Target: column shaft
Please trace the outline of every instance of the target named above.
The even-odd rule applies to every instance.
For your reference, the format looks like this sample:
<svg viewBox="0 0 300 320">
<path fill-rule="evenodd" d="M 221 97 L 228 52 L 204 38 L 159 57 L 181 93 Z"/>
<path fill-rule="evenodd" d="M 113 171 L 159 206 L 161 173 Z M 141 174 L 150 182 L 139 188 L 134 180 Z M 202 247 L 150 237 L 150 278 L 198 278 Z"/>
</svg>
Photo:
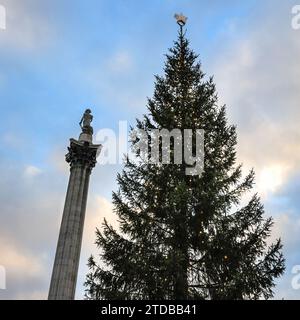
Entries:
<svg viewBox="0 0 300 320">
<path fill-rule="evenodd" d="M 58 242 L 49 293 L 49 300 L 74 300 L 80 254 L 86 206 L 87 200 L 90 169 L 85 165 L 77 164 L 72 167 L 67 192 Z"/>
</svg>

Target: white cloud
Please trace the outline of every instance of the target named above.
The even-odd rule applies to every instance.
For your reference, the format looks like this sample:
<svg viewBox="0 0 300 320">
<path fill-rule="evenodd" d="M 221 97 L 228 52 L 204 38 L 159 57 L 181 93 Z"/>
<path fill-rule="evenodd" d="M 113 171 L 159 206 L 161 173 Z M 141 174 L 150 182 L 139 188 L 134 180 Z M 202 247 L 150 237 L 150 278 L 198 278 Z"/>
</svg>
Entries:
<svg viewBox="0 0 300 320">
<path fill-rule="evenodd" d="M 300 51 L 299 34 L 291 28 L 288 20 L 290 11 L 287 4 L 276 5 L 267 15 L 263 15 L 247 33 L 247 38 L 225 38 L 219 48 L 222 53 L 217 55 L 213 70 L 221 103 L 226 103 L 228 107 L 228 113 L 231 123 L 237 124 L 238 142 L 237 148 L 238 162 L 243 162 L 246 168 L 254 167 L 257 174 L 257 186 L 261 185 L 260 191 L 271 194 L 283 186 L 289 177 L 300 170 L 300 128 L 299 124 L 300 112 L 299 106 L 300 96 L 300 65 L 299 61 Z M 267 5 L 264 10 L 270 9 Z"/>
<path fill-rule="evenodd" d="M 52 41 L 54 34 L 54 26 L 48 21 L 45 9 L 41 4 L 31 0 L 29 1 L 6 0 L 2 0 L 1 3 L 6 9 L 6 29 L 1 32 L 0 37 L 0 46 L 1 50 L 9 48 L 25 51 L 31 51 L 48 45 Z"/>
<path fill-rule="evenodd" d="M 84 289 L 82 285 L 85 281 L 86 274 L 88 273 L 87 261 L 92 253 L 96 257 L 99 253 L 99 249 L 95 246 L 96 234 L 96 227 L 100 229 L 104 218 L 106 218 L 110 224 L 117 228 L 117 217 L 113 211 L 113 207 L 111 202 L 105 198 L 99 195 L 91 194 L 89 198 L 84 229 L 82 249 L 80 263 L 78 278 L 78 282 L 76 296 L 77 299 L 82 299 L 84 294 Z"/>
<path fill-rule="evenodd" d="M 42 262 L 42 258 L 35 255 L 29 252 L 27 248 L 21 247 L 17 247 L 10 244 L 8 240 L 1 238 L 0 241 L 0 260 L 1 264 L 6 268 L 7 275 L 12 274 L 20 273 L 25 277 L 38 277 L 44 274 L 45 270 Z"/>
<path fill-rule="evenodd" d="M 10 239 L 0 236 L 0 264 L 5 268 L 6 274 L 6 290 L 0 290 L 0 298 L 5 299 L 9 298 L 14 299 L 46 299 L 46 292 L 41 290 L 38 295 L 33 288 L 37 282 L 38 286 L 42 287 L 47 276 L 48 265 L 49 261 L 47 260 L 45 255 L 40 255 L 35 252 L 31 252 L 28 248 L 21 245 L 15 245 L 11 243 Z M 5 295 L 9 292 L 9 296 Z"/>
<path fill-rule="evenodd" d="M 32 165 L 28 165 L 25 169 L 24 172 L 24 176 L 27 177 L 35 177 L 41 174 L 42 172 L 42 170 L 37 167 Z"/>
<path fill-rule="evenodd" d="M 1 178 L 0 185 L 0 201 L 1 205 L 0 226 L 0 264 L 6 268 L 7 276 L 6 290 L 0 291 L 0 299 L 34 298 L 33 292 L 36 292 L 35 297 L 42 297 L 37 292 L 44 293 L 45 299 L 49 284 L 54 255 L 66 186 L 65 178 L 48 169 L 46 173 L 40 174 L 41 170 L 35 166 L 29 165 L 25 169 L 14 163 L 0 163 Z"/>
<path fill-rule="evenodd" d="M 105 218 L 115 227 L 117 227 L 116 219 L 117 219 L 116 215 L 113 211 L 113 207 L 111 202 L 105 198 L 99 195 L 92 193 L 89 197 L 89 202 L 87 207 L 86 220 L 85 224 L 84 231 L 83 241 L 85 245 L 90 246 L 94 244 L 96 238 L 95 235 L 96 227 L 100 228 L 104 218 Z"/>
<path fill-rule="evenodd" d="M 275 298 L 295 298 L 298 294 L 291 288 L 291 265 L 295 263 L 299 264 L 299 243 L 300 221 L 298 208 L 291 195 L 285 193 L 283 198 L 279 193 L 286 188 L 291 178 L 300 172 L 300 128 L 299 124 L 300 112 L 299 106 L 300 96 L 300 65 L 299 61 L 300 51 L 299 33 L 295 32 L 290 26 L 290 13 L 289 2 L 279 3 L 271 8 L 266 5 L 260 19 L 251 25 L 251 30 L 244 31 L 245 35 L 241 38 L 224 39 L 218 49 L 223 54 L 218 54 L 216 63 L 213 69 L 221 102 L 228 104 L 228 112 L 231 123 L 237 124 L 238 141 L 237 150 L 237 159 L 244 164 L 245 170 L 253 167 L 256 172 L 256 189 L 262 196 L 267 209 L 267 215 L 273 215 L 275 221 L 270 242 L 280 237 L 283 242 L 287 268 L 286 272 L 278 281 L 278 285 L 275 289 Z"/>
<path fill-rule="evenodd" d="M 285 248 L 284 247 L 285 252 L 292 252 L 299 248 L 300 241 L 299 237 L 300 231 L 300 217 L 290 212 L 285 212 L 275 217 L 274 221 L 275 223 L 272 232 L 272 239 L 282 238 Z M 299 265 L 300 263 L 300 256 L 299 258 Z"/>
<path fill-rule="evenodd" d="M 63 146 L 55 147 L 50 156 L 49 163 L 58 171 L 56 172 L 62 175 L 67 176 L 69 175 L 69 164 L 65 161 L 64 154 L 66 153 L 66 149 L 65 145 L 61 145 Z"/>
<path fill-rule="evenodd" d="M 270 194 L 274 194 L 277 190 L 279 190 L 288 179 L 288 168 L 285 168 L 283 165 L 279 164 L 268 164 L 268 165 L 258 169 L 257 173 L 256 171 L 256 177 L 257 175 L 256 181 L 257 189 L 259 193 L 263 198 L 267 198 Z"/>
</svg>

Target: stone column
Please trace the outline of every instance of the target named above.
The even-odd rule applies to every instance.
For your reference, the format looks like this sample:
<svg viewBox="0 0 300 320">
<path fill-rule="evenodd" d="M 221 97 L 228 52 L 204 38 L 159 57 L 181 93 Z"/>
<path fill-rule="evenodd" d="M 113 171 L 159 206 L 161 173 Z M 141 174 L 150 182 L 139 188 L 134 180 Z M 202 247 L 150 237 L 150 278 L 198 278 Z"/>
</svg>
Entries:
<svg viewBox="0 0 300 320">
<path fill-rule="evenodd" d="M 92 169 L 96 163 L 96 158 L 101 149 L 101 145 L 95 145 L 91 143 L 92 139 L 91 135 L 85 133 L 81 133 L 79 140 L 70 139 L 70 146 L 65 160 L 70 164 L 70 175 L 63 213 L 56 253 L 52 275 L 48 299 L 51 300 L 74 300 L 80 255 L 83 230 L 87 199 L 88 194 L 89 180 Z"/>
</svg>

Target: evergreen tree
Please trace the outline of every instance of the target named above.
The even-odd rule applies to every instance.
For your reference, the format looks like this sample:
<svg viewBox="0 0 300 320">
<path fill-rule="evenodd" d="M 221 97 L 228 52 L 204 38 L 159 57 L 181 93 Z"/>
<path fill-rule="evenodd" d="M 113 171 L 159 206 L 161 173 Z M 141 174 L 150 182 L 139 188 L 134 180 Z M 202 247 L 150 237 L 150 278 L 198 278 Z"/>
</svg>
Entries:
<svg viewBox="0 0 300 320">
<path fill-rule="evenodd" d="M 148 100 L 148 114 L 141 120 L 137 120 L 137 127 L 148 132 L 153 129 L 204 129 L 204 170 L 202 175 L 189 176 L 185 174 L 186 164 L 157 165 L 140 161 L 127 160 L 124 170 L 117 178 L 119 191 L 113 194 L 114 209 L 118 217 L 120 230 L 116 230 L 104 220 L 102 231 L 96 230 L 96 243 L 100 250 L 100 265 L 91 257 L 88 264 L 90 269 L 86 282 L 86 296 L 90 299 L 255 299 L 272 297 L 275 278 L 279 277 L 284 271 L 284 259 L 282 253 L 280 239 L 271 245 L 267 243 L 273 222 L 271 218 L 265 219 L 263 206 L 256 194 L 245 207 L 240 207 L 241 196 L 252 189 L 254 182 L 254 172 L 250 171 L 246 178 L 242 177 L 241 165 L 236 165 L 236 127 L 227 123 L 225 106 L 219 106 L 213 78 L 206 79 L 195 54 L 191 49 L 181 27 L 177 41 L 166 56 L 164 76 L 156 76 L 155 89 L 153 98 Z"/>
</svg>

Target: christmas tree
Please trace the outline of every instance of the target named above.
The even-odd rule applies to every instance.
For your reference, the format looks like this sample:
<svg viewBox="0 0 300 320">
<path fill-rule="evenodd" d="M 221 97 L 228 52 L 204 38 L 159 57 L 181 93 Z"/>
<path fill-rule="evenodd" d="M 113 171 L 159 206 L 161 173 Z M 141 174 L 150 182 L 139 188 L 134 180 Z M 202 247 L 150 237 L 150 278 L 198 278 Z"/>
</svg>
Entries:
<svg viewBox="0 0 300 320">
<path fill-rule="evenodd" d="M 166 56 L 164 76 L 156 76 L 154 96 L 148 100 L 148 114 L 142 119 L 137 121 L 136 128 L 143 130 L 151 136 L 154 129 L 204 130 L 204 170 L 199 174 L 187 174 L 188 163 L 175 163 L 175 139 L 171 139 L 170 153 L 173 163 L 167 164 L 156 164 L 149 161 L 143 161 L 141 152 L 136 151 L 136 156 L 142 161 L 135 161 L 128 158 L 123 171 L 117 178 L 119 190 L 113 193 L 114 209 L 118 217 L 120 230 L 115 230 L 105 219 L 102 230 L 96 229 L 96 243 L 100 251 L 100 265 L 92 256 L 88 263 L 90 270 L 86 280 L 86 295 L 88 299 L 249 299 L 270 298 L 273 294 L 274 280 L 284 272 L 284 260 L 281 250 L 282 246 L 279 238 L 274 244 L 267 243 L 273 223 L 272 218 L 264 218 L 264 209 L 256 193 L 245 207 L 240 205 L 242 196 L 253 188 L 255 172 L 251 171 L 243 178 L 241 165 L 236 165 L 236 150 L 237 138 L 235 126 L 228 124 L 225 106 L 219 106 L 214 82 L 212 78 L 206 80 L 197 56 L 190 48 L 183 29 L 185 22 L 184 16 L 176 16 L 180 27 L 178 38 Z M 137 143 L 137 139 L 132 138 L 132 144 Z M 193 141 L 192 150 L 196 147 Z"/>
</svg>

